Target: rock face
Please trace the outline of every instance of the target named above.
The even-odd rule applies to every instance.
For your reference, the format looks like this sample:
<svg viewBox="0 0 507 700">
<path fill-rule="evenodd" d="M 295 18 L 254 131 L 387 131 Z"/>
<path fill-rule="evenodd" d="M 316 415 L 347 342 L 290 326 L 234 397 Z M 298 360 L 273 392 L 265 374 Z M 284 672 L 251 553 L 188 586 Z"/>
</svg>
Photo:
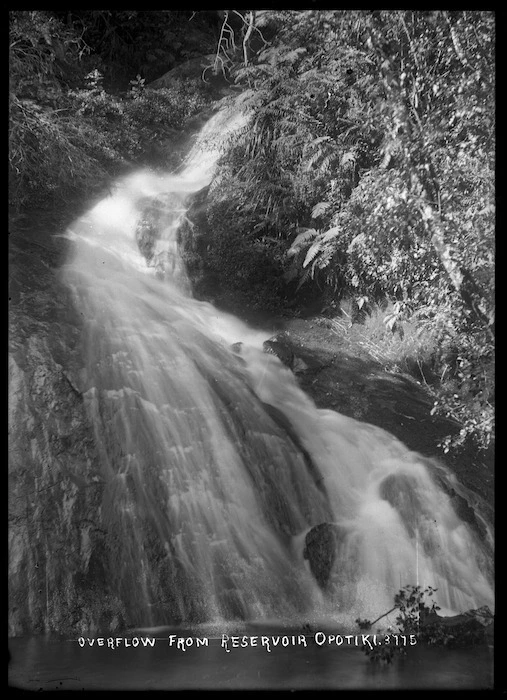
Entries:
<svg viewBox="0 0 507 700">
<path fill-rule="evenodd" d="M 120 600 L 109 587 L 105 551 L 108 545 L 106 533 L 101 524 L 101 511 L 103 484 L 91 429 L 84 408 L 79 386 L 79 367 L 74 358 L 80 340 L 79 314 L 73 314 L 68 291 L 60 284 L 55 272 L 66 253 L 61 239 L 53 239 L 42 226 L 37 236 L 29 239 L 12 231 L 11 253 L 9 395 L 9 634 L 14 635 L 58 630 L 63 633 L 100 629 L 111 632 L 125 626 L 124 611 Z"/>
<path fill-rule="evenodd" d="M 471 526 L 479 535 L 483 539 L 486 535 L 486 526 L 484 520 L 478 511 L 477 513 L 464 496 L 458 492 L 459 485 L 454 485 L 440 475 L 437 479 L 439 484 L 442 488 L 450 497 L 455 511 L 460 518 Z M 472 494 L 469 497 L 472 504 L 474 500 Z"/>
<path fill-rule="evenodd" d="M 458 433 L 460 426 L 444 417 L 431 414 L 433 399 L 420 383 L 408 375 L 388 373 L 361 349 L 361 345 L 338 335 L 335 331 L 313 320 L 293 319 L 285 322 L 283 331 L 266 341 L 274 346 L 267 351 L 279 356 L 296 374 L 300 386 L 315 402 L 318 408 L 329 408 L 351 417 L 383 428 L 401 440 L 405 445 L 428 459 L 426 464 L 441 487 L 448 493 L 459 516 L 472 527 L 483 541 L 486 534 L 486 524 L 492 525 L 494 520 L 494 448 L 480 453 L 469 450 L 444 454 L 438 444 L 446 435 Z M 454 484 L 441 464 L 458 479 Z"/>
<path fill-rule="evenodd" d="M 263 350 L 267 353 L 273 354 L 279 358 L 281 362 L 291 369 L 294 367 L 294 353 L 282 334 L 279 334 L 263 343 Z"/>
<path fill-rule="evenodd" d="M 317 582 L 321 588 L 325 589 L 328 583 L 336 556 L 337 544 L 337 527 L 329 523 L 322 523 L 312 528 L 306 535 L 303 555 L 309 562 L 311 570 Z"/>
</svg>

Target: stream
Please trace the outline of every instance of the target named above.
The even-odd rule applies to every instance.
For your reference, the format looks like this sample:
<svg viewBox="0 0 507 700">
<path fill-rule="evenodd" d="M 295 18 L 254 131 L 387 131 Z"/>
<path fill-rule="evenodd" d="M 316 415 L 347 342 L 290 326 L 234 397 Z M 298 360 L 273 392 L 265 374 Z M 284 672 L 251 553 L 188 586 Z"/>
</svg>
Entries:
<svg viewBox="0 0 507 700">
<path fill-rule="evenodd" d="M 193 195 L 211 182 L 222 139 L 235 129 L 248 127 L 244 115 L 219 112 L 205 125 L 181 168 L 173 174 L 144 169 L 119 180 L 111 193 L 70 226 L 65 235 L 71 242 L 71 254 L 59 273 L 82 317 L 81 364 L 77 376 L 99 457 L 102 482 L 101 525 L 116 544 L 108 553 L 109 579 L 127 611 L 132 629 L 179 624 L 178 630 L 213 624 L 214 631 L 208 647 L 183 651 L 167 646 L 165 633 L 155 647 L 129 649 L 83 648 L 74 640 L 22 637 L 11 640 L 11 681 L 32 688 L 174 689 L 185 688 L 479 688 L 491 685 L 491 648 L 453 651 L 418 647 L 389 667 L 375 668 L 357 648 L 298 644 L 267 651 L 263 648 L 223 650 L 218 632 L 233 624 L 261 626 L 322 629 L 331 626 L 335 634 L 354 629 L 356 617 L 374 618 L 392 607 L 393 596 L 403 585 L 433 586 L 442 615 L 455 614 L 486 605 L 494 609 L 491 530 L 485 523 L 486 543 L 457 515 L 448 495 L 440 488 L 421 457 L 383 429 L 318 407 L 300 388 L 294 374 L 275 356 L 262 351 L 269 334 L 194 298 L 178 250 L 178 232 Z"/>
</svg>

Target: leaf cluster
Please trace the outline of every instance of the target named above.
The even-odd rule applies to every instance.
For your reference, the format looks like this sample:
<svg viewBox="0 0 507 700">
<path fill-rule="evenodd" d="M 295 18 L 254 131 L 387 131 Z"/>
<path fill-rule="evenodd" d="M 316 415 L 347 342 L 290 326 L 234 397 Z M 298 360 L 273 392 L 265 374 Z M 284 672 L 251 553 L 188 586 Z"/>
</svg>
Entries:
<svg viewBox="0 0 507 700">
<path fill-rule="evenodd" d="M 445 646 L 450 647 L 475 645 L 484 642 L 484 632 L 479 627 L 460 625 L 450 628 L 438 620 L 437 612 L 441 609 L 432 598 L 438 589 L 428 586 L 423 589 L 420 585 L 407 585 L 394 596 L 394 607 L 374 621 L 358 618 L 356 623 L 360 629 L 365 631 L 370 629 L 385 616 L 395 611 L 399 612 L 395 620 L 396 628 L 389 627 L 386 634 L 389 638 L 394 635 L 403 636 L 416 635 L 419 642 L 425 643 L 432 646 Z M 371 662 L 378 663 L 391 663 L 396 655 L 406 654 L 406 647 L 391 643 L 372 647 L 364 644 L 362 649 Z M 436 618 L 436 622 L 426 622 Z"/>
<path fill-rule="evenodd" d="M 209 104 L 209 97 L 201 81 L 174 79 L 170 87 L 154 90 L 145 87 L 145 80 L 139 75 L 124 93 L 110 92 L 104 87 L 104 75 L 98 68 L 90 49 L 72 23 L 66 24 L 49 12 L 11 12 L 10 25 L 11 85 L 9 103 L 9 200 L 14 209 L 19 210 L 28 204 L 48 203 L 57 195 L 62 198 L 75 193 L 92 193 L 106 182 L 110 175 L 134 161 L 142 162 L 153 146 L 162 143 L 183 128 L 188 119 Z"/>
<path fill-rule="evenodd" d="M 252 116 L 249 129 L 238 135 L 223 156 L 211 198 L 229 203 L 229 218 L 253 243 L 275 237 L 285 244 L 284 280 L 298 289 L 317 288 L 332 307 L 345 296 L 380 303 L 387 299 L 398 309 L 385 323 L 393 333 L 403 334 L 403 321 L 414 321 L 422 333 L 431 332 L 435 341 L 434 376 L 444 379 L 433 388 L 439 411 L 463 422 L 462 442 L 472 436 L 479 446 L 488 446 L 493 436 L 492 356 L 494 337 L 494 17 L 489 12 L 409 11 L 304 11 L 270 12 L 276 32 L 272 40 L 261 45 L 247 63 L 241 59 L 230 73 L 237 84 L 245 86 L 242 105 Z"/>
</svg>

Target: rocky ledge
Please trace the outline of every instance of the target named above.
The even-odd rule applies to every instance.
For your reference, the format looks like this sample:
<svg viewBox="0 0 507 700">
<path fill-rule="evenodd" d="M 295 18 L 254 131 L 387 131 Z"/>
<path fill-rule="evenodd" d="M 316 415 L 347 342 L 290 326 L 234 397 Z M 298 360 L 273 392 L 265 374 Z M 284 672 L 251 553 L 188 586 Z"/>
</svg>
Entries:
<svg viewBox="0 0 507 700">
<path fill-rule="evenodd" d="M 355 346 L 318 320 L 291 319 L 283 324 L 283 329 L 263 344 L 265 352 L 275 355 L 294 372 L 302 389 L 313 399 L 318 408 L 332 409 L 351 417 L 383 428 L 399 439 L 409 448 L 428 458 L 428 467 L 434 470 L 435 477 L 451 498 L 460 517 L 471 525 L 482 538 L 484 534 L 483 520 L 492 525 L 494 518 L 494 473 L 493 450 L 478 452 L 470 449 L 444 454 L 439 444 L 447 435 L 458 433 L 461 426 L 444 417 L 431 414 L 433 399 L 425 385 L 405 374 L 388 372 L 368 355 L 359 345 Z M 442 478 L 442 471 L 437 468 L 438 463 L 444 464 L 457 479 L 456 486 Z"/>
</svg>

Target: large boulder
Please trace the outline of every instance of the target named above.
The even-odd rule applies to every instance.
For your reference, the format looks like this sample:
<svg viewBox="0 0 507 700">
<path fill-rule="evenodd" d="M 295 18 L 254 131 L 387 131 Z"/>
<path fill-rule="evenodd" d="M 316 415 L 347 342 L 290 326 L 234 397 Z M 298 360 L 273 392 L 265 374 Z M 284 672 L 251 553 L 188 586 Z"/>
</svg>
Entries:
<svg viewBox="0 0 507 700">
<path fill-rule="evenodd" d="M 307 534 L 305 540 L 305 547 L 303 553 L 304 558 L 309 561 L 310 568 L 317 582 L 321 588 L 326 589 L 336 557 L 338 532 L 335 525 L 328 523 L 321 523 L 310 530 Z"/>
</svg>

